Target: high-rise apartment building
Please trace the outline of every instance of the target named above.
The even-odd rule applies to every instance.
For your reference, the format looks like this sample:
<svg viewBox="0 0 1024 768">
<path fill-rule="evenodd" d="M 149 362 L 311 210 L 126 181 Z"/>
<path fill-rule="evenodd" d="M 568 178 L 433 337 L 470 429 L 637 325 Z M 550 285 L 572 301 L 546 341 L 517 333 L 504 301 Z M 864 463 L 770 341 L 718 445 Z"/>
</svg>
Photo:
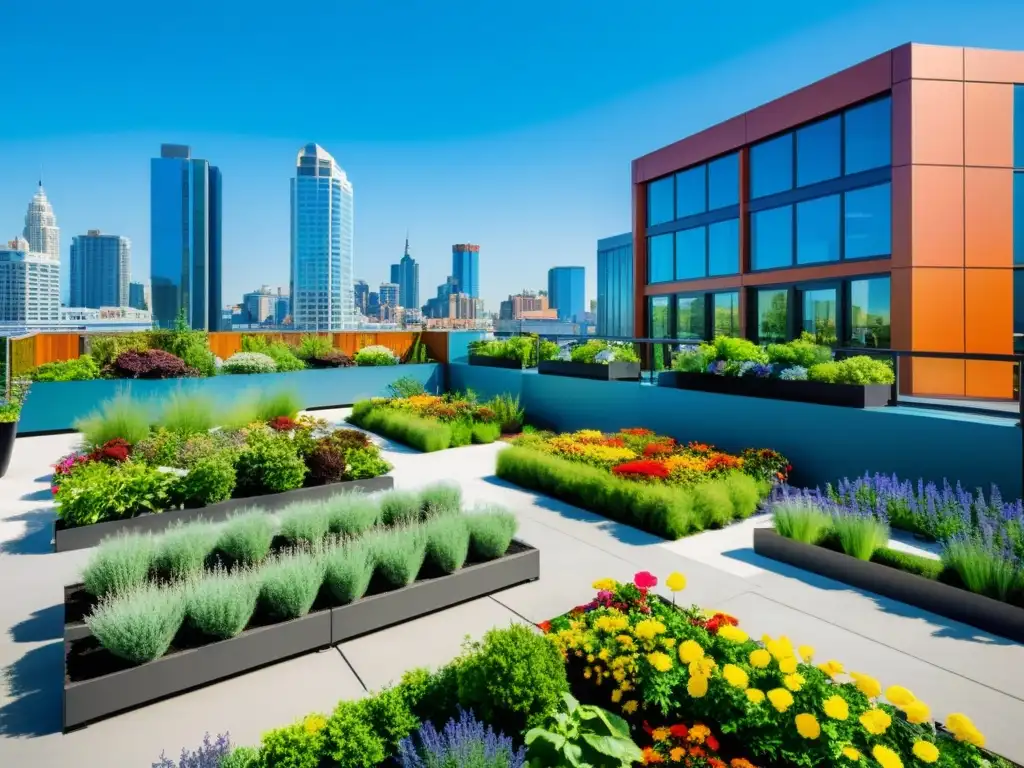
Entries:
<svg viewBox="0 0 1024 768">
<path fill-rule="evenodd" d="M 146 286 L 140 282 L 131 282 L 129 285 L 129 295 L 128 306 L 135 309 L 145 310 L 149 310 L 148 302 L 146 296 Z"/>
<path fill-rule="evenodd" d="M 37 190 L 29 204 L 25 218 L 25 223 L 22 234 L 29 246 L 28 250 L 32 253 L 45 255 L 60 262 L 61 258 L 60 247 L 60 232 L 53 209 L 40 179 Z M 65 296 L 67 292 L 67 269 L 62 271 L 61 295 Z"/>
<path fill-rule="evenodd" d="M 379 288 L 378 296 L 380 305 L 394 308 L 400 306 L 399 301 L 400 289 L 399 285 L 392 283 L 382 283 Z"/>
<path fill-rule="evenodd" d="M 479 258 L 480 246 L 473 244 L 454 244 L 452 248 L 452 276 L 459 291 L 468 295 L 473 298 L 479 298 Z"/>
<path fill-rule="evenodd" d="M 363 315 L 367 314 L 369 293 L 369 286 L 365 280 L 356 280 L 354 283 L 354 300 L 355 310 Z"/>
<path fill-rule="evenodd" d="M 549 308 L 547 294 L 543 292 L 537 293 L 530 291 L 524 291 L 519 294 L 511 295 L 499 304 L 499 320 L 546 319 L 558 319 L 556 310 Z"/>
<path fill-rule="evenodd" d="M 103 234 L 98 230 L 89 230 L 86 234 L 73 237 L 70 254 L 69 306 L 81 308 L 130 307 L 130 241 L 123 236 Z"/>
<path fill-rule="evenodd" d="M 404 254 L 399 263 L 391 265 L 391 283 L 399 285 L 399 298 L 398 303 L 401 307 L 409 309 L 419 309 L 419 280 L 418 265 L 409 252 L 409 241 L 407 236 L 405 243 L 405 249 Z"/>
<path fill-rule="evenodd" d="M 632 232 L 599 240 L 597 244 L 597 282 L 596 331 L 599 336 L 633 337 L 633 303 L 634 299 L 633 278 L 633 245 Z"/>
<path fill-rule="evenodd" d="M 183 309 L 189 326 L 198 329 L 218 330 L 221 320 L 222 253 L 221 248 L 221 175 L 219 169 L 205 160 L 191 157 L 191 149 L 185 145 L 161 145 L 160 157 L 151 159 L 151 271 L 152 313 L 155 326 L 163 328 L 171 327 Z"/>
<path fill-rule="evenodd" d="M 298 152 L 295 177 L 291 182 L 291 292 L 293 324 L 297 330 L 334 331 L 354 328 L 356 323 L 353 266 L 353 189 L 345 173 L 330 154 L 318 145 L 310 143 Z"/>
<path fill-rule="evenodd" d="M 21 237 L 8 243 L 6 248 L 0 248 L 0 322 L 29 325 L 51 325 L 60 321 L 60 260 L 46 253 L 31 252 L 29 241 Z"/>
<path fill-rule="evenodd" d="M 555 267 L 550 269 L 548 275 L 548 300 L 551 307 L 557 311 L 558 319 L 571 322 L 583 322 L 585 311 L 585 267 L 574 267 Z"/>
</svg>

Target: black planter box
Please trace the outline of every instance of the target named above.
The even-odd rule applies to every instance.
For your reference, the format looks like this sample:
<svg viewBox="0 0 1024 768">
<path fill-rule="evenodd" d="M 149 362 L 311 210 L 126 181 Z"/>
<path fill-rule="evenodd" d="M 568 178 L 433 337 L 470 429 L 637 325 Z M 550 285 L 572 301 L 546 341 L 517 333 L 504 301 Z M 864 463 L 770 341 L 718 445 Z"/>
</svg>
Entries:
<svg viewBox="0 0 1024 768">
<path fill-rule="evenodd" d="M 245 631 L 237 637 L 163 657 L 152 662 L 88 680 L 68 683 L 66 661 L 63 709 L 63 727 L 64 731 L 277 662 L 326 647 L 525 582 L 539 579 L 540 551 L 519 542 L 513 542 L 510 553 L 496 560 L 470 566 L 450 575 L 421 581 L 401 589 L 365 598 L 348 605 L 320 611 L 302 618 Z M 66 629 L 65 646 L 66 657 L 74 640 L 89 636 L 88 629 L 83 632 Z"/>
<path fill-rule="evenodd" d="M 342 493 L 355 492 L 367 493 L 393 489 L 395 480 L 390 474 L 377 477 L 294 490 L 281 493 L 227 500 L 196 509 L 170 510 L 158 513 L 148 513 L 127 519 L 105 521 L 91 525 L 65 528 L 59 518 L 54 523 L 54 552 L 64 552 L 97 546 L 103 539 L 121 533 L 154 533 L 162 531 L 176 524 L 192 522 L 200 519 L 216 522 L 222 521 L 243 509 L 257 507 L 269 512 L 277 510 L 297 502 L 323 500 Z"/>
<path fill-rule="evenodd" d="M 595 363 L 581 363 L 577 362 L 552 360 L 539 362 L 538 372 L 541 374 L 608 381 L 640 381 L 641 367 L 639 362 L 633 362 L 613 361 L 607 364 Z"/>
<path fill-rule="evenodd" d="M 794 381 L 747 376 L 741 377 L 673 371 L 659 373 L 658 386 L 721 394 L 856 408 L 883 407 L 889 405 L 892 394 L 892 386 L 885 384 L 858 385 L 842 384 L 830 384 L 812 381 Z"/>
<path fill-rule="evenodd" d="M 14 449 L 18 426 L 18 422 L 0 422 L 0 477 L 4 476 L 8 470 Z"/>
<path fill-rule="evenodd" d="M 940 582 L 877 563 L 863 561 L 823 547 L 806 544 L 781 536 L 771 529 L 754 529 L 754 551 L 758 554 L 934 613 L 1018 642 L 1024 642 L 1024 609 Z"/>
<path fill-rule="evenodd" d="M 477 355 L 469 354 L 469 364 L 475 366 L 502 368 L 507 369 L 522 370 L 524 366 L 520 364 L 520 360 L 482 355 Z"/>
</svg>

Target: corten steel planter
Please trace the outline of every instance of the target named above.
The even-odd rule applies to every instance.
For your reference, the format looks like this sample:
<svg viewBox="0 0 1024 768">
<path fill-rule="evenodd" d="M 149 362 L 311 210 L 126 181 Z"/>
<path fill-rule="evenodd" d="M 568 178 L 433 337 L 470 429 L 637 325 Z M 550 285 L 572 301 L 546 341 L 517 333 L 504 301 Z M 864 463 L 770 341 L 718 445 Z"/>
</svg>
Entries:
<svg viewBox="0 0 1024 768">
<path fill-rule="evenodd" d="M 513 359 L 481 355 L 475 355 L 471 354 L 469 357 L 469 364 L 475 366 L 522 370 L 524 367 L 519 360 Z"/>
<path fill-rule="evenodd" d="M 1024 612 L 1022 608 L 940 582 L 877 563 L 863 561 L 833 550 L 788 539 L 769 529 L 754 529 L 754 551 L 758 554 L 943 616 L 1018 642 L 1024 642 Z"/>
<path fill-rule="evenodd" d="M 633 362 L 613 361 L 607 364 L 597 363 L 584 363 L 552 360 L 540 362 L 538 368 L 540 374 L 609 381 L 639 381 L 641 376 L 641 366 L 639 362 Z"/>
<path fill-rule="evenodd" d="M 63 527 L 61 519 L 56 519 L 54 526 L 54 552 L 64 552 L 97 546 L 105 538 L 122 533 L 157 533 L 177 524 L 191 522 L 201 519 L 214 522 L 223 521 L 240 510 L 256 507 L 268 512 L 277 510 L 297 502 L 323 500 L 339 494 L 353 492 L 368 493 L 393 489 L 395 480 L 390 474 L 377 477 L 305 488 L 274 494 L 233 499 L 194 509 L 169 510 L 157 513 L 148 513 L 125 519 L 106 521 L 87 526 Z"/>
<path fill-rule="evenodd" d="M 4 476 L 8 470 L 14 450 L 18 427 L 18 422 L 0 422 L 0 477 Z"/>
<path fill-rule="evenodd" d="M 67 730 L 285 659 L 320 649 L 488 594 L 539 578 L 540 551 L 514 540 L 508 554 L 493 561 L 472 565 L 446 576 L 418 581 L 408 587 L 364 598 L 349 605 L 322 610 L 302 618 L 247 630 L 237 637 L 165 656 L 149 663 L 78 682 L 68 682 L 66 660 L 62 729 Z M 65 659 L 75 642 L 91 642 L 87 632 L 65 633 Z"/>
<path fill-rule="evenodd" d="M 815 404 L 857 408 L 885 407 L 891 402 L 892 386 L 885 384 L 857 385 L 845 384 L 830 384 L 812 381 L 794 381 L 747 376 L 741 377 L 689 372 L 667 371 L 659 374 L 658 385 L 664 387 L 738 396 L 811 403 Z"/>
</svg>

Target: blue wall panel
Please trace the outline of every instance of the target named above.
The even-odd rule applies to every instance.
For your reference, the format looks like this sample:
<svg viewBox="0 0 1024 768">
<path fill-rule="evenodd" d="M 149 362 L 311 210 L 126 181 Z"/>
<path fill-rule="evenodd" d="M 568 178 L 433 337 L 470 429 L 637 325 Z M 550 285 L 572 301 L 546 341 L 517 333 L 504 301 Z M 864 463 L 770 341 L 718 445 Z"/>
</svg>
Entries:
<svg viewBox="0 0 1024 768">
<path fill-rule="evenodd" d="M 487 338 L 492 334 L 484 331 L 453 331 L 449 333 L 449 363 L 468 363 L 469 347 L 470 343 Z"/>
<path fill-rule="evenodd" d="M 503 393 L 521 397 L 522 381 L 525 376 L 537 376 L 536 371 L 526 372 L 521 370 L 484 367 L 465 364 L 453 364 L 448 367 L 449 391 L 464 391 L 471 388 L 480 399 L 490 399 Z"/>
</svg>

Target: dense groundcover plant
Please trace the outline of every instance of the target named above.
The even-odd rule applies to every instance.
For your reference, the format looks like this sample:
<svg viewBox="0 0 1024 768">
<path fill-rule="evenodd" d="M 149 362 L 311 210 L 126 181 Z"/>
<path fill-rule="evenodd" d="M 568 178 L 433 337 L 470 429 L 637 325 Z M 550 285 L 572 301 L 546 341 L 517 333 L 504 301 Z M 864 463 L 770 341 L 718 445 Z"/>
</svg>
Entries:
<svg viewBox="0 0 1024 768">
<path fill-rule="evenodd" d="M 469 346 L 469 354 L 487 357 L 492 357 L 516 361 L 524 368 L 536 367 L 538 362 L 555 359 L 559 352 L 558 344 L 549 340 L 539 340 L 535 335 L 526 335 L 502 339 L 494 339 L 471 342 Z"/>
<path fill-rule="evenodd" d="M 198 370 L 187 365 L 184 360 L 168 352 L 156 349 L 141 351 L 130 350 L 122 353 L 116 358 L 106 373 L 114 378 L 157 379 L 192 377 L 200 375 Z"/>
<path fill-rule="evenodd" d="M 390 349 L 382 345 L 371 345 L 361 349 L 355 354 L 354 359 L 355 363 L 360 366 L 380 366 L 395 365 L 399 363 L 399 357 Z"/>
</svg>

